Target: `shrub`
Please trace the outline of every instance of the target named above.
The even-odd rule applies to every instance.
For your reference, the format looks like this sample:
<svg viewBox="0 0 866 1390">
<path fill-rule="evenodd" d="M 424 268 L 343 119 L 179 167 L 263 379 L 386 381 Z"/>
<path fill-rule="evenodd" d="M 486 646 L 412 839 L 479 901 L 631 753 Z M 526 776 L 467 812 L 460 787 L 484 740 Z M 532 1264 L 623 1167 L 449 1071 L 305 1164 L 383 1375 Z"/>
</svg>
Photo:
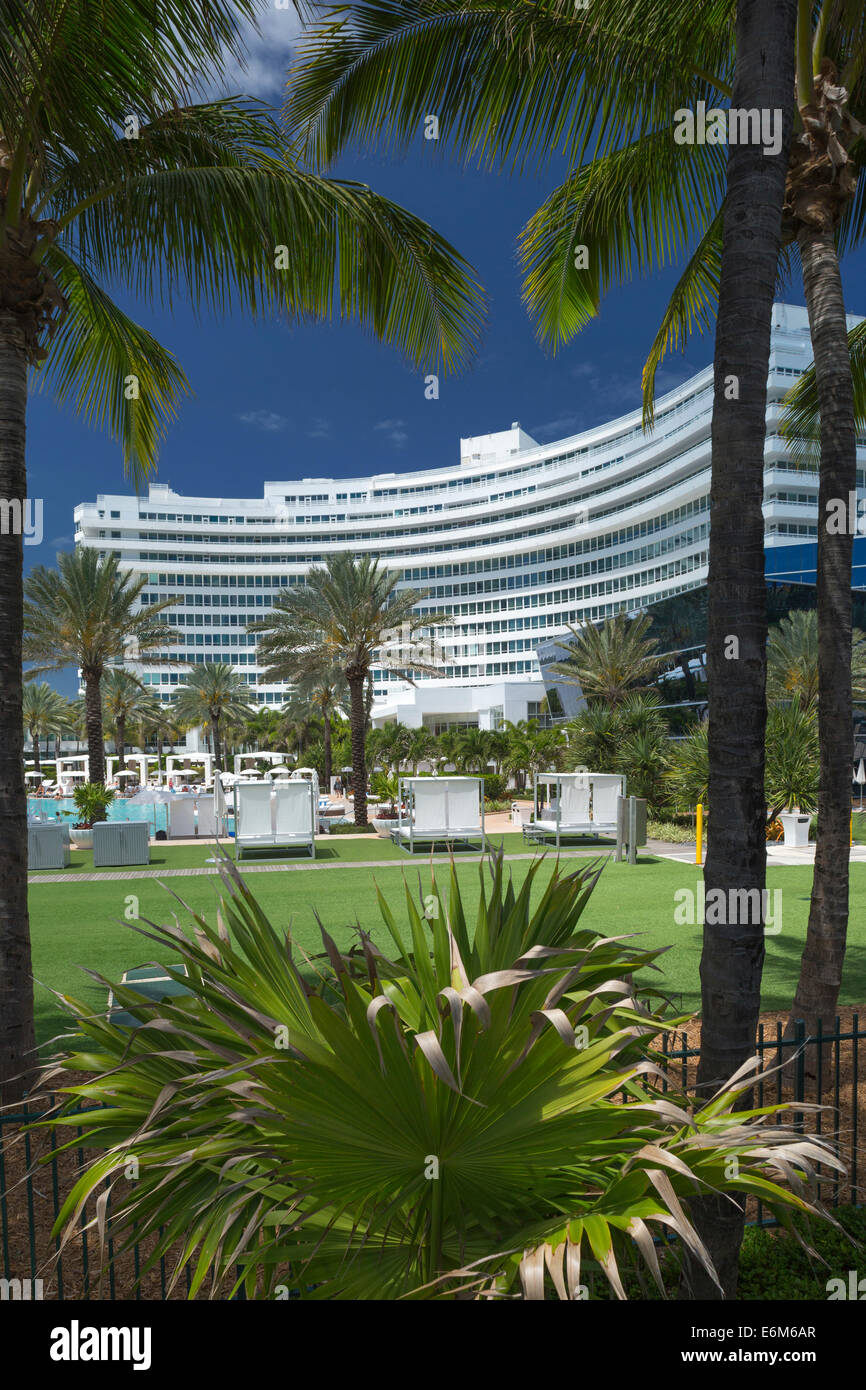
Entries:
<svg viewBox="0 0 866 1390">
<path fill-rule="evenodd" d="M 507 795 L 507 778 L 499 774 L 485 773 L 484 780 L 484 789 L 485 801 L 497 801 L 504 800 Z"/>
<path fill-rule="evenodd" d="M 115 792 L 100 783 L 86 783 L 73 788 L 73 799 L 80 818 L 75 828 L 91 828 L 94 824 L 105 820 L 108 809 L 115 799 Z"/>
<path fill-rule="evenodd" d="M 418 903 L 407 883 L 404 918 L 400 923 L 379 895 L 389 953 L 360 931 L 360 947 L 346 956 L 322 928 L 325 955 L 300 974 L 288 938 L 272 928 L 245 880 L 225 857 L 220 865 L 224 894 L 214 925 L 190 912 L 190 933 L 144 920 L 132 927 L 187 967 L 188 993 L 153 1002 L 129 986 L 112 985 L 117 1003 L 139 1022 L 132 1032 L 68 997 L 81 1037 L 60 1065 L 72 1073 L 57 1114 L 39 1125 L 68 1131 L 69 1146 L 96 1151 L 66 1198 L 56 1228 L 77 1232 L 84 1203 L 101 1193 L 99 1232 L 119 1249 L 144 1236 L 152 1243 L 146 1268 L 171 1255 L 173 1286 L 191 1269 L 191 1297 L 204 1285 L 269 1298 L 281 1286 L 313 1299 L 482 1296 L 574 1297 L 583 1271 L 599 1273 L 624 1297 L 623 1277 L 646 1265 L 659 1282 L 652 1235 L 674 1233 L 711 1269 L 687 1214 L 692 1196 L 710 1189 L 758 1195 L 771 1210 L 815 1212 L 805 1185 L 817 1162 L 840 1168 L 825 1143 L 773 1124 L 780 1106 L 760 1112 L 736 1108 L 755 1078 L 748 1066 L 696 1114 L 657 1065 L 647 1065 L 651 1037 L 676 1021 L 648 1009 L 644 989 L 622 987 L 660 955 L 580 922 L 601 869 L 593 862 L 569 874 L 539 857 L 518 891 L 505 879 L 501 853 L 479 866 L 480 894 L 474 929 L 469 929 L 454 864 Z M 550 878 L 534 892 L 542 867 Z M 81 1101 L 93 1107 L 81 1125 Z"/>
</svg>

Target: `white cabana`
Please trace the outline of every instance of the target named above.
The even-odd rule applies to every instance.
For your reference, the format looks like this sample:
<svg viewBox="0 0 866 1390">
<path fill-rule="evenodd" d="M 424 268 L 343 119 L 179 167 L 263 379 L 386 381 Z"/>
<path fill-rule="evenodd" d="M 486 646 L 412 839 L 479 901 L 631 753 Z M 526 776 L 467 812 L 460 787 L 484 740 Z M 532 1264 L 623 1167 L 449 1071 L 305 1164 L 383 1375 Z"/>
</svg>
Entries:
<svg viewBox="0 0 866 1390">
<path fill-rule="evenodd" d="M 608 834 L 619 835 L 619 802 L 625 795 L 625 778 L 619 775 L 579 771 L 570 773 L 551 772 L 535 774 L 533 789 L 533 822 L 523 827 L 524 839 L 539 840 L 554 838 L 558 850 L 562 837 Z M 542 789 L 546 790 L 547 796 L 541 796 Z"/>
<path fill-rule="evenodd" d="M 204 773 L 204 785 L 209 786 L 213 784 L 214 768 L 214 756 L 211 752 L 204 752 L 197 753 L 168 755 L 165 760 L 165 773 L 166 779 L 180 780 L 182 784 L 189 784 L 191 779 L 187 775 L 191 770 L 191 765 L 202 766 Z"/>
<path fill-rule="evenodd" d="M 158 758 L 154 755 L 148 755 L 140 753 L 130 753 L 125 755 L 124 760 L 126 767 L 115 772 L 115 768 L 119 763 L 119 756 L 115 754 L 107 756 L 105 762 L 107 783 L 122 777 L 136 776 L 138 781 L 143 785 L 147 784 L 149 772 L 149 765 L 158 766 Z"/>
<path fill-rule="evenodd" d="M 246 850 L 304 848 L 309 850 L 311 858 L 315 858 L 315 836 L 318 794 L 318 780 L 309 782 L 302 780 L 285 782 L 273 787 L 270 782 L 237 781 L 234 788 L 235 855 L 238 860 Z"/>
<path fill-rule="evenodd" d="M 89 754 L 84 754 L 58 756 L 56 760 L 56 773 L 58 784 L 64 786 L 75 777 L 80 777 L 85 781 L 89 781 Z"/>
<path fill-rule="evenodd" d="M 399 793 L 400 809 L 398 823 L 392 830 L 392 839 L 412 853 L 416 842 L 431 845 L 438 842 L 450 844 L 480 842 L 481 850 L 485 849 L 483 777 L 405 777 L 399 779 Z"/>
<path fill-rule="evenodd" d="M 44 780 L 42 772 L 33 771 L 29 771 L 24 774 L 26 780 L 34 780 L 41 783 Z"/>
<path fill-rule="evenodd" d="M 271 765 L 271 767 L 284 765 L 290 756 L 285 752 L 270 751 L 257 751 L 235 754 L 233 760 L 234 774 L 245 778 L 251 775 L 244 765 L 265 762 Z"/>
</svg>

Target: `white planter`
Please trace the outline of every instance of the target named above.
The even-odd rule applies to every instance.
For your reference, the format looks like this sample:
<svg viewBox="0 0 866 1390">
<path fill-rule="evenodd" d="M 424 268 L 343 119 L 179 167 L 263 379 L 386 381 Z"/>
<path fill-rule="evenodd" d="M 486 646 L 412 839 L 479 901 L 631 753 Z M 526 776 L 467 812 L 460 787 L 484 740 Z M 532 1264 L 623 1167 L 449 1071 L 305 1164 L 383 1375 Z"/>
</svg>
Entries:
<svg viewBox="0 0 866 1390">
<path fill-rule="evenodd" d="M 373 818 L 372 823 L 379 837 L 389 839 L 391 830 L 399 824 L 399 818 L 388 819 L 386 818 Z"/>
<path fill-rule="evenodd" d="M 70 828 L 69 833 L 71 845 L 75 848 L 80 849 L 92 849 L 93 839 L 92 829 L 82 829 Z"/>
<path fill-rule="evenodd" d="M 809 845 L 809 831 L 811 815 L 793 812 L 780 814 L 779 818 L 782 823 L 784 832 L 784 845 L 788 847 L 801 847 Z"/>
</svg>

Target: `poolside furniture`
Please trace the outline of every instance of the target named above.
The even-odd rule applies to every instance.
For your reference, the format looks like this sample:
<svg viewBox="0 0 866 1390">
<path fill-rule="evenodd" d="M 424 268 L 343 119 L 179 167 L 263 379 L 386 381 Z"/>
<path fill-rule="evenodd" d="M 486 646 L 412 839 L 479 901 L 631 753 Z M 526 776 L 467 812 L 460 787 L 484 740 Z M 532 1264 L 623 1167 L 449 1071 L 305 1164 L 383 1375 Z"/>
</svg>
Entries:
<svg viewBox="0 0 866 1390">
<path fill-rule="evenodd" d="M 93 842 L 93 867 L 112 866 L 129 866 L 150 863 L 149 827 L 146 821 L 126 822 L 104 822 L 94 824 L 92 832 Z"/>
<path fill-rule="evenodd" d="M 235 851 L 238 860 L 246 850 L 272 848 L 308 848 L 311 857 L 315 857 L 316 808 L 318 797 L 318 783 L 300 780 L 279 785 L 273 792 L 270 782 L 260 783 L 240 782 L 235 784 Z"/>
<path fill-rule="evenodd" d="M 563 838 L 591 835 L 612 834 L 619 837 L 621 830 L 619 803 L 625 794 L 625 778 L 619 775 L 584 772 L 564 773 L 538 773 L 534 778 L 534 816 L 532 822 L 523 826 L 523 840 L 539 842 L 554 838 L 557 850 Z M 548 806 L 544 807 L 539 794 L 543 788 L 554 789 Z"/>
<path fill-rule="evenodd" d="M 175 839 L 182 838 L 189 839 L 195 838 L 195 798 L 179 797 L 168 802 L 168 839 Z"/>
<path fill-rule="evenodd" d="M 472 845 L 479 842 L 482 850 L 486 847 L 484 821 L 483 777 L 406 777 L 399 780 L 399 817 L 391 832 L 392 841 L 412 853 L 416 843 L 431 845 L 437 843 Z"/>
<path fill-rule="evenodd" d="M 151 1001 L 158 1002 L 168 997 L 186 995 L 191 993 L 181 979 L 189 974 L 185 962 L 170 967 L 171 973 L 159 966 L 154 964 L 133 968 L 123 973 L 120 983 L 134 989 L 136 993 Z M 121 1027 L 141 1027 L 140 1022 L 120 1004 L 116 1001 L 113 990 L 108 991 L 107 1021 Z"/>
<path fill-rule="evenodd" d="M 54 823 L 29 823 L 28 828 L 28 866 L 29 870 L 64 868 L 68 866 L 70 861 L 70 845 L 68 831 L 65 825 Z"/>
</svg>

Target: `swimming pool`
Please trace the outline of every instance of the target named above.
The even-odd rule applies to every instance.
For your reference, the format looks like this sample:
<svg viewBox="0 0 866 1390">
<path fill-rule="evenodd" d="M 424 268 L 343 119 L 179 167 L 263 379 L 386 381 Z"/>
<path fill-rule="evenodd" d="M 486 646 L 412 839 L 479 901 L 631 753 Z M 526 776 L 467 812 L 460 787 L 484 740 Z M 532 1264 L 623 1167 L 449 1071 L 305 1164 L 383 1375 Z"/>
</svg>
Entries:
<svg viewBox="0 0 866 1390">
<path fill-rule="evenodd" d="M 167 831 L 167 804 L 140 805 L 132 804 L 125 798 L 116 798 L 108 808 L 107 816 L 108 822 L 127 821 L 147 821 L 154 829 Z M 78 817 L 73 798 L 49 798 L 28 796 L 28 812 L 72 825 Z"/>
</svg>

